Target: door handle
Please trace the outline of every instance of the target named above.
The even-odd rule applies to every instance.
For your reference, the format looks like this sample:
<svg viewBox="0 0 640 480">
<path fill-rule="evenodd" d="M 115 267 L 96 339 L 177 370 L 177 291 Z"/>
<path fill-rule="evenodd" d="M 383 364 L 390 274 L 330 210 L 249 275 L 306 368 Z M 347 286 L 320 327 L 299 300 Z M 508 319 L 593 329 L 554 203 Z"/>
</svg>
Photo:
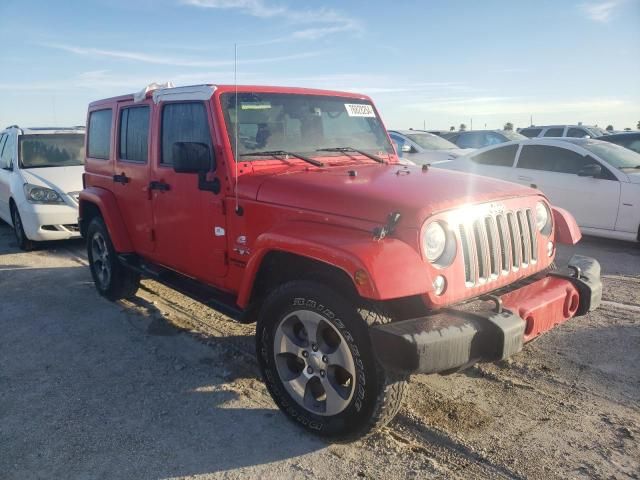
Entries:
<svg viewBox="0 0 640 480">
<path fill-rule="evenodd" d="M 170 190 L 170 185 L 166 183 L 159 181 L 151 181 L 149 185 L 149 190 L 168 191 Z"/>
<path fill-rule="evenodd" d="M 531 177 L 518 175 L 517 179 L 524 181 L 532 181 L 533 179 Z"/>
<path fill-rule="evenodd" d="M 118 175 L 118 174 L 113 175 L 113 181 L 116 183 L 120 183 L 124 185 L 125 184 L 129 183 L 130 179 L 128 178 L 124 172 Z"/>
</svg>

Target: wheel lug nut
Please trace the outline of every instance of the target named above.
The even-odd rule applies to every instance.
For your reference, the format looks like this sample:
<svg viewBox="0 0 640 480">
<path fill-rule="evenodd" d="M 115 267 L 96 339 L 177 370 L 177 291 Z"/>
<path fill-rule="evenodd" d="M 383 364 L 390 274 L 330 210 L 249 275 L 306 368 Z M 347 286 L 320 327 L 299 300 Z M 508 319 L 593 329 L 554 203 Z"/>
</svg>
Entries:
<svg viewBox="0 0 640 480">
<path fill-rule="evenodd" d="M 324 363 L 328 363 L 328 357 L 325 355 L 323 355 L 322 360 Z"/>
<path fill-rule="evenodd" d="M 307 351 L 303 351 L 302 354 L 303 357 L 306 358 L 307 358 L 309 354 L 308 353 Z"/>
<path fill-rule="evenodd" d="M 307 373 L 310 374 L 314 373 L 313 372 L 313 368 L 309 366 L 307 369 Z"/>
<path fill-rule="evenodd" d="M 318 351 L 318 346 L 316 344 L 312 344 L 312 349 L 314 352 Z"/>
<path fill-rule="evenodd" d="M 320 370 L 320 375 L 321 377 L 325 377 L 326 374 L 324 370 Z"/>
</svg>

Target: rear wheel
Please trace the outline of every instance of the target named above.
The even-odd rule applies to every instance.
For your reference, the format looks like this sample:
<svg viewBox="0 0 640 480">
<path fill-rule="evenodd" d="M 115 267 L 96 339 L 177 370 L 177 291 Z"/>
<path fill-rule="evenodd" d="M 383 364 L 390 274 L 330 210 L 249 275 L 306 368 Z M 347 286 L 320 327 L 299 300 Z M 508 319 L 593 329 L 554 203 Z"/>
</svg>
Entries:
<svg viewBox="0 0 640 480">
<path fill-rule="evenodd" d="M 134 296 L 140 285 L 140 275 L 124 266 L 119 262 L 106 227 L 101 217 L 96 217 L 90 222 L 87 232 L 87 250 L 91 273 L 97 290 L 100 294 L 113 301 Z"/>
<path fill-rule="evenodd" d="M 383 323 L 386 317 L 368 311 L 360 310 L 346 298 L 319 283 L 308 281 L 295 281 L 281 286 L 268 296 L 261 311 L 256 331 L 257 355 L 265 382 L 275 402 L 289 418 L 310 431 L 328 437 L 348 439 L 361 437 L 391 421 L 401 405 L 405 384 L 403 377 L 397 377 L 383 370 L 376 360 L 370 343 L 368 329 L 370 323 Z"/>
<path fill-rule="evenodd" d="M 24 231 L 22 220 L 16 205 L 12 203 L 11 206 L 11 214 L 15 237 L 18 245 L 22 250 L 27 251 L 32 250 L 35 246 L 34 242 L 27 237 Z"/>
</svg>

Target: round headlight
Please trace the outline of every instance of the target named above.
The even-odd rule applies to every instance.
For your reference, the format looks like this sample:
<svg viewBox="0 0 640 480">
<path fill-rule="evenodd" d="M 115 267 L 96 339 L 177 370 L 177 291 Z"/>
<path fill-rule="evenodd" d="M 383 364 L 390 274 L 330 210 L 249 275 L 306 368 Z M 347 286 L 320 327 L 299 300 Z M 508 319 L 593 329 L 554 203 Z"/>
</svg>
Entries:
<svg viewBox="0 0 640 480">
<path fill-rule="evenodd" d="M 430 262 L 435 262 L 442 256 L 445 250 L 447 241 L 447 236 L 443 227 L 439 222 L 435 221 L 428 225 L 424 234 L 424 247 L 425 255 Z"/>
<path fill-rule="evenodd" d="M 539 231 L 544 234 L 548 235 L 551 231 L 551 216 L 548 208 L 544 202 L 541 201 L 536 204 L 536 226 Z"/>
</svg>

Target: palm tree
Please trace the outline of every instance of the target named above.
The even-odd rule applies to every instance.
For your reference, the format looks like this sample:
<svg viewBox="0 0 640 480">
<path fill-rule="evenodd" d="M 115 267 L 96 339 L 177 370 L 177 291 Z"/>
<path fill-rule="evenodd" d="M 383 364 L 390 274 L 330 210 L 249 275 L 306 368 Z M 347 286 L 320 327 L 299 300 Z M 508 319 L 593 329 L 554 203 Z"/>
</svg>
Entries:
<svg viewBox="0 0 640 480">
<path fill-rule="evenodd" d="M 513 131 L 514 127 L 513 123 L 509 122 L 508 122 L 504 125 L 503 129 L 507 131 Z"/>
<path fill-rule="evenodd" d="M 606 131 L 611 132 L 615 129 L 614 128 L 613 125 L 609 125 L 606 127 Z"/>
<path fill-rule="evenodd" d="M 455 131 L 455 126 L 450 126 L 450 131 Z"/>
<path fill-rule="evenodd" d="M 467 126 L 465 125 L 467 124 L 461 123 L 459 127 L 459 130 L 462 131 L 466 131 Z"/>
</svg>

